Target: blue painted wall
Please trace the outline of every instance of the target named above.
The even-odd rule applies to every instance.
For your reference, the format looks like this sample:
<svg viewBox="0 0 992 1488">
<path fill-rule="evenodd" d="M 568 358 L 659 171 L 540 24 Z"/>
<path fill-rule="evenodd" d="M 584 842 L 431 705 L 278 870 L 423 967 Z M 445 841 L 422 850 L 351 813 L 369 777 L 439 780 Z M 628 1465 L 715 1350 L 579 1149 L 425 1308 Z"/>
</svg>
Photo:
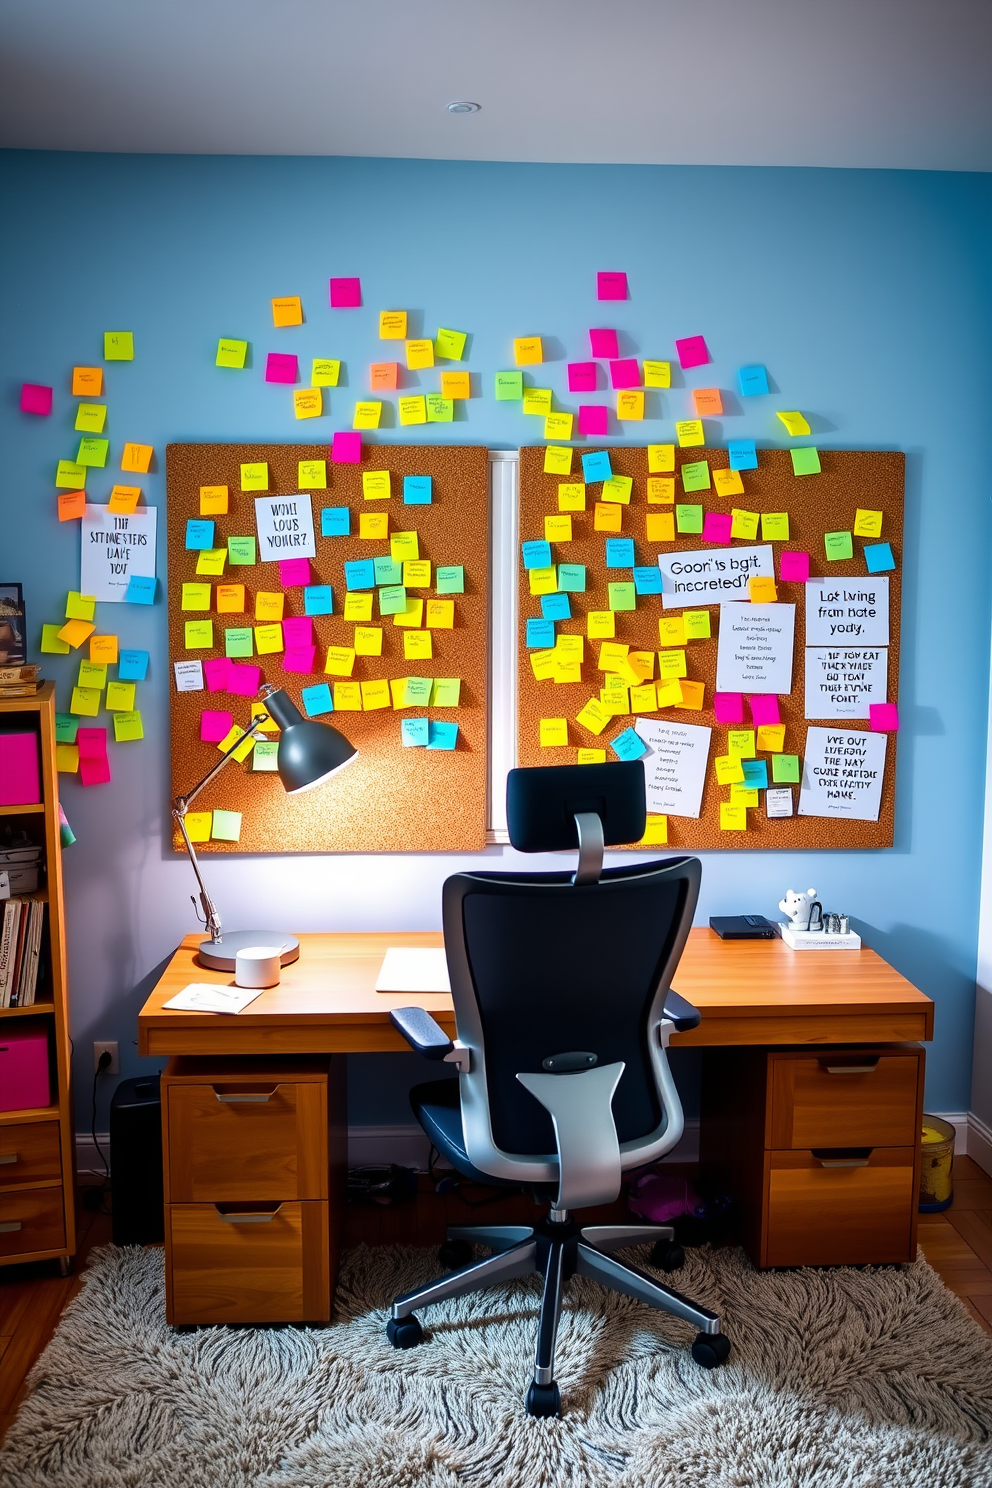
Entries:
<svg viewBox="0 0 992 1488">
<path fill-rule="evenodd" d="M 987 419 L 992 312 L 992 185 L 988 176 L 772 169 L 530 166 L 396 161 L 7 154 L 1 158 L 0 296 L 4 337 L 0 354 L 0 577 L 25 583 L 33 644 L 78 581 L 78 527 L 55 522 L 54 464 L 75 452 L 70 367 L 100 362 L 104 329 L 133 329 L 137 360 L 106 367 L 110 444 L 183 440 L 313 440 L 348 425 L 369 361 L 382 358 L 377 311 L 408 307 L 413 335 L 447 325 L 471 331 L 469 365 L 482 392 L 442 437 L 506 447 L 534 441 L 540 426 L 491 396 L 492 371 L 511 364 L 512 336 L 541 333 L 550 356 L 547 381 L 565 395 L 564 358 L 584 355 L 589 324 L 619 325 L 628 353 L 669 358 L 675 336 L 704 333 L 715 362 L 711 381 L 729 389 L 739 363 L 765 362 L 781 397 L 747 400 L 717 424 L 718 435 L 783 444 L 773 407 L 809 409 L 815 437 L 828 447 L 905 449 L 908 475 L 896 847 L 883 853 L 706 854 L 700 916 L 746 908 L 772 912 L 785 887 L 816 885 L 825 900 L 851 910 L 871 944 L 938 1002 L 928 1086 L 930 1108 L 961 1111 L 968 1103 L 989 665 L 990 519 Z M 167 850 L 167 674 L 165 609 L 121 613 L 121 636 L 152 651 L 150 679 L 139 689 L 146 743 L 112 748 L 114 784 L 87 791 L 67 779 L 63 800 L 79 840 L 66 856 L 72 1006 L 81 1114 L 87 1122 L 92 1038 L 119 1038 L 126 1075 L 141 1067 L 132 1044 L 137 1007 L 190 920 L 188 868 Z M 437 927 L 442 879 L 466 858 L 211 859 L 208 872 L 227 918 L 307 928 Z M 347 371 L 322 420 L 296 424 L 287 390 L 262 382 L 267 350 L 340 357 Z M 367 1122 L 403 1121 L 410 1058 L 352 1061 L 352 1119 Z M 678 388 L 655 399 L 642 439 L 669 439 L 689 399 Z M 332 315 L 326 305 L 329 274 L 360 274 L 366 308 Z M 602 267 L 627 270 L 632 298 L 621 306 L 596 306 L 593 275 Z M 29 419 L 16 409 L 22 379 L 56 386 L 54 417 Z M 213 367 L 218 335 L 249 339 L 253 368 L 240 374 Z M 298 330 L 272 330 L 269 299 L 302 294 L 308 322 Z M 45 658 L 65 706 L 74 658 Z M 162 464 L 143 483 L 149 502 L 164 504 Z M 101 500 L 111 485 L 110 467 L 89 488 Z M 491 848 L 491 866 L 511 853 Z"/>
</svg>

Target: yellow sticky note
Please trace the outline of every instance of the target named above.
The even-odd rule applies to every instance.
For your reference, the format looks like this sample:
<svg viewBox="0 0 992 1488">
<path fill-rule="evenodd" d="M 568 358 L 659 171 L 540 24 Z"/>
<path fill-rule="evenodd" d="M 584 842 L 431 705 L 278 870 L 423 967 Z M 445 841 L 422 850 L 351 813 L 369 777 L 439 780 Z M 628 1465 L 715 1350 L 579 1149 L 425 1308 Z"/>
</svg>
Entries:
<svg viewBox="0 0 992 1488">
<path fill-rule="evenodd" d="M 388 512 L 361 512 L 360 516 L 359 537 L 364 540 L 387 541 L 389 533 L 389 523 Z"/>
<path fill-rule="evenodd" d="M 381 401 L 360 400 L 355 404 L 352 428 L 358 430 L 373 430 L 379 427 L 382 409 Z"/>
<path fill-rule="evenodd" d="M 586 510 L 585 484 L 580 483 L 564 483 L 558 485 L 558 505 L 559 511 L 568 512 L 582 512 Z"/>
<path fill-rule="evenodd" d="M 638 685 L 632 686 L 630 690 L 630 707 L 632 712 L 637 713 L 654 712 L 657 706 L 656 689 L 653 683 Z"/>
<path fill-rule="evenodd" d="M 657 543 L 664 543 L 675 542 L 675 522 L 673 513 L 647 513 L 646 518 L 646 538 L 648 542 Z"/>
<path fill-rule="evenodd" d="M 72 382 L 72 394 L 76 396 L 98 396 L 102 394 L 103 386 L 103 372 L 101 367 L 73 367 Z"/>
<path fill-rule="evenodd" d="M 649 504 L 674 504 L 675 488 L 675 481 L 673 476 L 649 476 L 647 480 L 647 500 Z"/>
<path fill-rule="evenodd" d="M 284 649 L 283 633 L 281 623 L 273 623 L 254 626 L 254 632 L 256 652 L 260 655 L 264 655 L 281 653 Z"/>
<path fill-rule="evenodd" d="M 549 445 L 545 450 L 544 461 L 544 473 L 566 475 L 571 473 L 572 459 L 572 449 L 566 446 Z M 559 486 L 559 493 L 563 488 Z"/>
<path fill-rule="evenodd" d="M 94 619 L 96 598 L 76 591 L 69 591 L 67 598 L 65 610 L 65 618 L 69 620 L 81 620 L 90 621 Z"/>
<path fill-rule="evenodd" d="M 682 619 L 687 640 L 696 639 L 709 639 L 711 635 L 711 619 L 709 610 L 683 610 Z"/>
<path fill-rule="evenodd" d="M 107 511 L 117 514 L 130 514 L 136 511 L 141 494 L 140 488 L 115 484 L 111 490 Z"/>
<path fill-rule="evenodd" d="M 563 718 L 540 719 L 539 727 L 540 735 L 540 748 L 567 746 L 568 742 L 567 725 L 567 720 Z"/>
<path fill-rule="evenodd" d="M 728 755 L 743 759 L 753 759 L 755 755 L 755 733 L 753 729 L 739 728 L 728 729 L 727 742 Z"/>
<path fill-rule="evenodd" d="M 348 677 L 352 675 L 356 653 L 354 648 L 339 646 L 329 646 L 327 650 L 324 669 L 325 673 L 333 676 Z"/>
<path fill-rule="evenodd" d="M 776 753 L 782 752 L 784 748 L 785 724 L 759 726 L 757 732 L 757 748 L 764 751 Z"/>
<path fill-rule="evenodd" d="M 552 515 L 545 515 L 545 539 L 550 542 L 563 542 L 572 540 L 572 523 L 570 515 Z"/>
<path fill-rule="evenodd" d="M 218 341 L 215 357 L 215 366 L 231 369 L 244 369 L 248 350 L 248 342 L 244 340 L 220 337 Z"/>
<path fill-rule="evenodd" d="M 522 409 L 523 413 L 528 415 L 546 417 L 551 413 L 553 393 L 551 389 L 545 388 L 528 387 L 523 390 Z"/>
<path fill-rule="evenodd" d="M 387 499 L 391 497 L 391 472 L 387 470 L 363 471 L 362 478 L 363 497 L 367 500 L 376 500 Z"/>
<path fill-rule="evenodd" d="M 404 610 L 393 615 L 393 626 L 420 628 L 423 621 L 424 602 L 422 598 L 415 598 L 408 596 Z"/>
<path fill-rule="evenodd" d="M 128 331 L 113 331 L 104 333 L 104 359 L 127 361 L 134 359 L 133 333 Z"/>
<path fill-rule="evenodd" d="M 611 716 L 597 698 L 590 698 L 581 711 L 576 716 L 576 721 L 593 734 L 599 735 L 607 725 Z"/>
<path fill-rule="evenodd" d="M 877 510 L 856 509 L 853 531 L 855 536 L 876 538 L 881 536 L 883 516 L 883 511 Z"/>
<path fill-rule="evenodd" d="M 402 583 L 405 588 L 429 588 L 431 584 L 431 565 L 430 560 L 412 559 L 403 561 L 402 570 Z"/>
<path fill-rule="evenodd" d="M 376 679 L 360 683 L 362 706 L 364 711 L 373 711 L 391 707 L 391 699 L 389 681 L 385 679 Z"/>
<path fill-rule="evenodd" d="M 185 611 L 209 611 L 211 607 L 212 588 L 211 584 L 194 583 L 190 582 L 182 584 L 181 597 L 181 608 Z"/>
<path fill-rule="evenodd" d="M 686 677 L 687 667 L 685 649 L 669 650 L 659 651 L 658 660 L 659 678 L 663 680 Z"/>
<path fill-rule="evenodd" d="M 240 584 L 217 585 L 216 596 L 216 608 L 219 613 L 243 613 L 245 609 L 245 586 Z"/>
<path fill-rule="evenodd" d="M 322 392 L 319 387 L 298 388 L 293 391 L 293 401 L 294 413 L 297 420 L 321 416 L 323 412 Z"/>
<path fill-rule="evenodd" d="M 686 641 L 686 631 L 683 616 L 661 615 L 658 620 L 659 638 L 661 646 L 684 646 Z"/>
<path fill-rule="evenodd" d="M 268 467 L 267 462 L 251 462 L 240 464 L 240 487 L 242 491 L 268 491 Z"/>
<path fill-rule="evenodd" d="M 543 350 L 541 337 L 514 338 L 514 358 L 516 366 L 532 365 L 543 361 Z"/>
<path fill-rule="evenodd" d="M 283 617 L 285 604 L 285 594 L 277 591 L 257 591 L 255 597 L 254 616 L 255 620 L 270 621 L 281 621 Z"/>
<path fill-rule="evenodd" d="M 255 745 L 256 739 L 254 735 L 244 737 L 245 729 L 235 723 L 224 738 L 216 744 L 218 751 L 224 753 L 234 745 L 239 738 L 244 740 L 232 752 L 232 758 L 241 763 L 249 756 Z"/>
<path fill-rule="evenodd" d="M 95 717 L 99 712 L 102 694 L 99 689 L 75 686 L 72 690 L 70 706 L 70 712 L 77 716 Z"/>
<path fill-rule="evenodd" d="M 602 708 L 613 717 L 626 715 L 630 713 L 629 689 L 620 678 L 607 678 L 608 685 L 601 689 L 599 702 Z"/>
<path fill-rule="evenodd" d="M 337 387 L 339 380 L 341 364 L 339 359 L 312 358 L 311 385 L 315 387 Z"/>
<path fill-rule="evenodd" d="M 398 400 L 399 423 L 404 426 L 425 424 L 427 420 L 425 397 L 419 395 L 402 397 Z"/>
<path fill-rule="evenodd" d="M 417 531 L 394 531 L 390 536 L 390 554 L 393 561 L 399 563 L 419 558 L 419 543 Z"/>
<path fill-rule="evenodd" d="M 753 540 L 757 535 L 759 517 L 758 513 L 734 508 L 732 512 L 732 523 L 731 534 L 733 538 Z"/>
<path fill-rule="evenodd" d="M 382 652 L 383 636 L 382 628 L 377 626 L 357 626 L 354 633 L 354 648 L 356 656 L 380 656 Z"/>
<path fill-rule="evenodd" d="M 77 431 L 97 434 L 102 433 L 105 425 L 108 407 L 104 404 L 79 403 L 74 426 Z"/>
<path fill-rule="evenodd" d="M 107 683 L 107 668 L 106 664 L 83 660 L 79 664 L 77 683 L 80 687 L 94 688 L 102 692 Z"/>
<path fill-rule="evenodd" d="M 780 512 L 776 513 L 762 513 L 761 518 L 761 531 L 762 539 L 766 541 L 774 540 L 788 541 L 790 536 L 789 525 L 789 516 L 787 512 Z"/>
<path fill-rule="evenodd" d="M 111 664 L 117 664 L 119 653 L 119 643 L 117 635 L 94 635 L 89 638 L 89 660 L 94 663 Z"/>
<path fill-rule="evenodd" d="M 301 296 L 285 296 L 271 299 L 272 322 L 275 327 L 285 327 L 303 324 L 303 314 Z"/>
<path fill-rule="evenodd" d="M 149 473 L 154 448 L 148 445 L 133 443 L 125 443 L 123 449 L 120 468 L 124 471 L 135 473 Z"/>
<path fill-rule="evenodd" d="M 539 681 L 552 679 L 555 670 L 556 656 L 555 649 L 530 651 L 529 657 L 535 679 Z"/>
<path fill-rule="evenodd" d="M 702 421 L 697 419 L 678 421 L 676 425 L 676 433 L 680 447 L 687 447 L 704 446 L 705 438 Z"/>
<path fill-rule="evenodd" d="M 606 763 L 606 753 L 605 749 L 588 748 L 581 748 L 577 750 L 577 763 L 581 765 L 594 764 Z"/>
<path fill-rule="evenodd" d="M 220 515 L 227 514 L 229 507 L 229 488 L 225 486 L 201 486 L 199 492 L 200 506 L 199 504 L 200 515 Z"/>
<path fill-rule="evenodd" d="M 429 629 L 454 629 L 454 602 L 450 600 L 428 599 L 426 607 L 426 624 Z"/>
<path fill-rule="evenodd" d="M 300 490 L 322 490 L 327 488 L 326 460 L 299 460 L 298 465 L 298 478 L 297 482 Z"/>
<path fill-rule="evenodd" d="M 777 590 L 774 578 L 767 576 L 753 576 L 748 581 L 749 598 L 752 603 L 777 603 Z"/>
<path fill-rule="evenodd" d="M 809 424 L 800 411 L 777 411 L 777 417 L 785 426 L 791 436 L 809 435 L 811 431 Z"/>
<path fill-rule="evenodd" d="M 407 630 L 403 637 L 405 659 L 432 659 L 432 636 L 430 631 L 412 630 Z"/>
<path fill-rule="evenodd" d="M 106 696 L 106 706 L 109 711 L 131 712 L 134 708 L 135 689 L 136 684 L 132 682 L 111 681 L 107 683 Z"/>
<path fill-rule="evenodd" d="M 205 842 L 210 840 L 213 813 L 209 811 L 187 813 L 184 819 L 184 825 L 187 834 L 191 842 Z"/>
<path fill-rule="evenodd" d="M 744 783 L 744 773 L 740 757 L 733 755 L 715 757 L 714 764 L 716 777 L 719 784 Z"/>
<path fill-rule="evenodd" d="M 227 556 L 227 549 L 225 548 L 199 550 L 196 568 L 197 575 L 218 576 L 223 575 Z"/>
<path fill-rule="evenodd" d="M 730 787 L 729 805 L 747 808 L 756 808 L 759 803 L 757 789 L 733 783 Z"/>
<path fill-rule="evenodd" d="M 406 364 L 408 369 L 413 370 L 427 369 L 434 366 L 434 348 L 433 341 L 429 339 L 412 339 L 406 341 Z"/>
<path fill-rule="evenodd" d="M 594 531 L 601 532 L 619 533 L 622 529 L 622 505 L 597 502 L 594 508 Z"/>
<path fill-rule="evenodd" d="M 346 594 L 344 608 L 343 617 L 346 622 L 366 623 L 372 619 L 373 594 L 370 590 L 364 592 L 350 592 Z"/>
<path fill-rule="evenodd" d="M 186 649 L 210 649 L 214 646 L 213 629 L 213 622 L 209 620 L 185 621 L 184 636 Z"/>
<path fill-rule="evenodd" d="M 615 635 L 615 611 L 589 611 L 586 616 L 587 624 L 587 634 L 590 639 L 601 638 L 612 639 Z"/>
<path fill-rule="evenodd" d="M 441 375 L 441 396 L 446 399 L 468 399 L 471 393 L 470 380 L 470 374 L 466 371 L 444 371 Z"/>
<path fill-rule="evenodd" d="M 616 410 L 618 419 L 629 421 L 641 421 L 644 417 L 644 391 L 632 389 L 624 389 L 617 392 Z"/>
<path fill-rule="evenodd" d="M 77 744 L 56 743 L 56 765 L 58 773 L 74 773 L 78 771 L 79 758 Z"/>
<path fill-rule="evenodd" d="M 407 332 L 407 311 L 381 311 L 379 317 L 379 338 L 391 340 L 405 340 Z"/>
<path fill-rule="evenodd" d="M 540 596 L 546 594 L 552 594 L 557 592 L 557 567 L 553 565 L 547 568 L 536 568 L 528 570 L 529 586 L 529 591 L 532 596 Z"/>
<path fill-rule="evenodd" d="M 84 488 L 89 468 L 71 460 L 59 460 L 57 466 L 55 484 L 57 489 L 75 490 Z"/>
<path fill-rule="evenodd" d="M 435 349 L 438 356 L 451 360 L 462 360 L 468 333 L 448 328 L 438 328 L 435 340 Z"/>
<path fill-rule="evenodd" d="M 725 802 L 720 802 L 720 826 L 721 830 L 745 831 L 747 829 L 746 808 L 742 805 L 737 805 Z"/>
<path fill-rule="evenodd" d="M 667 815 L 653 814 L 647 814 L 646 819 L 645 833 L 639 841 L 639 845 L 650 846 L 667 844 L 668 840 Z"/>
<path fill-rule="evenodd" d="M 333 698 L 335 711 L 362 711 L 361 688 L 359 682 L 342 682 L 333 684 Z"/>
<path fill-rule="evenodd" d="M 699 712 L 704 707 L 704 683 L 680 679 L 679 684 L 682 696 L 681 701 L 681 707 Z"/>
<path fill-rule="evenodd" d="M 614 671 L 620 668 L 627 659 L 629 648 L 627 644 L 611 642 L 605 642 L 600 648 L 597 663 L 598 669 L 602 671 Z"/>
<path fill-rule="evenodd" d="M 137 710 L 128 710 L 115 713 L 114 718 L 114 734 L 116 742 L 138 741 L 144 738 L 142 714 Z"/>
<path fill-rule="evenodd" d="M 558 411 L 549 413 L 545 416 L 544 431 L 544 439 L 549 440 L 568 440 L 572 438 L 574 418 L 573 414 Z"/>
<path fill-rule="evenodd" d="M 615 474 L 603 482 L 601 495 L 603 503 L 621 504 L 626 505 L 630 503 L 632 492 L 632 478 Z"/>
<path fill-rule="evenodd" d="M 744 489 L 743 482 L 739 470 L 727 469 L 713 469 L 711 473 L 714 487 L 717 495 L 723 497 L 727 497 L 743 493 Z"/>
<path fill-rule="evenodd" d="M 649 444 L 647 448 L 648 458 L 648 470 L 650 474 L 674 472 L 675 467 L 675 444 Z"/>
<path fill-rule="evenodd" d="M 75 649 L 82 645 L 95 630 L 95 626 L 90 622 L 77 619 L 69 619 L 57 632 L 57 638 Z"/>
</svg>

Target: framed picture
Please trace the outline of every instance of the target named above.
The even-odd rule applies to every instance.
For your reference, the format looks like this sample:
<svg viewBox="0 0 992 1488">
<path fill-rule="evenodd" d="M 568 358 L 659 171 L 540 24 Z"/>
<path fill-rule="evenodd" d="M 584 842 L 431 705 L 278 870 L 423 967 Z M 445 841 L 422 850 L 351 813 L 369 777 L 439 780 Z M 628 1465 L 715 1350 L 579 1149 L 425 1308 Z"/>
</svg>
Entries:
<svg viewBox="0 0 992 1488">
<path fill-rule="evenodd" d="M 26 662 L 26 628 L 22 586 L 18 583 L 0 583 L 0 666 L 23 666 Z"/>
</svg>

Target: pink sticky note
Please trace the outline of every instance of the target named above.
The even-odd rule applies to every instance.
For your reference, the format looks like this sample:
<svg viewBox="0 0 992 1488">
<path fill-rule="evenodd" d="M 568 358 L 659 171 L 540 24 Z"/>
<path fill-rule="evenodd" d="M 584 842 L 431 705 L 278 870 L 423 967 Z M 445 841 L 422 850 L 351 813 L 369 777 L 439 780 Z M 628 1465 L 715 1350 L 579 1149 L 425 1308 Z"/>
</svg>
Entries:
<svg viewBox="0 0 992 1488">
<path fill-rule="evenodd" d="M 596 328 L 589 331 L 592 356 L 608 359 L 614 359 L 619 356 L 618 335 L 616 329 Z"/>
<path fill-rule="evenodd" d="M 306 586 L 311 584 L 310 562 L 308 558 L 294 558 L 279 561 L 280 581 L 283 588 Z"/>
<path fill-rule="evenodd" d="M 283 658 L 283 671 L 291 673 L 303 673 L 308 674 L 314 671 L 314 662 L 316 649 L 315 645 L 286 649 Z"/>
<path fill-rule="evenodd" d="M 780 715 L 778 697 L 774 695 L 751 695 L 748 699 L 753 722 L 756 726 L 769 725 L 776 725 L 780 723 Z"/>
<path fill-rule="evenodd" d="M 730 513 L 714 512 L 707 512 L 704 517 L 702 536 L 702 541 L 724 544 L 729 543 L 731 539 L 732 517 Z"/>
<path fill-rule="evenodd" d="M 869 716 L 871 731 L 888 732 L 898 731 L 899 721 L 897 705 L 893 703 L 882 703 L 880 704 L 869 704 Z"/>
<path fill-rule="evenodd" d="M 715 692 L 714 697 L 715 718 L 717 722 L 729 724 L 741 723 L 743 719 L 743 695 L 739 693 L 725 693 Z"/>
<path fill-rule="evenodd" d="M 265 381 L 272 383 L 290 384 L 297 382 L 298 372 L 298 359 L 295 354 L 277 353 L 268 353 L 266 362 Z"/>
<path fill-rule="evenodd" d="M 107 731 L 105 727 L 80 727 L 77 731 L 77 745 L 80 759 L 97 760 L 106 757 L 107 749 Z"/>
<path fill-rule="evenodd" d="M 807 582 L 809 578 L 810 560 L 809 554 L 805 552 L 782 550 L 780 554 L 780 578 L 784 581 Z"/>
<path fill-rule="evenodd" d="M 333 434 L 331 453 L 332 462 L 339 463 L 361 463 L 361 436 L 360 432 L 338 431 Z"/>
<path fill-rule="evenodd" d="M 228 688 L 229 692 L 238 696 L 253 697 L 258 692 L 261 675 L 261 667 L 251 664 L 238 664 L 232 663 L 230 668 Z"/>
<path fill-rule="evenodd" d="M 287 651 L 311 645 L 313 641 L 313 623 L 311 617 L 307 616 L 300 617 L 287 617 L 282 621 L 284 642 Z"/>
<path fill-rule="evenodd" d="M 626 358 L 610 361 L 610 371 L 611 383 L 614 389 L 634 388 L 639 387 L 641 380 L 640 369 L 636 358 Z"/>
<path fill-rule="evenodd" d="M 230 673 L 232 664 L 228 657 L 206 659 L 203 663 L 203 671 L 208 691 L 212 693 L 228 690 Z"/>
<path fill-rule="evenodd" d="M 360 278 L 339 278 L 331 277 L 329 281 L 330 308 L 349 308 L 360 307 L 362 303 Z"/>
<path fill-rule="evenodd" d="M 607 300 L 625 300 L 627 296 L 627 278 L 626 273 L 618 272 L 597 272 L 597 297 L 600 301 Z"/>
<path fill-rule="evenodd" d="M 36 803 L 41 799 L 38 736 L 32 732 L 18 733 L 0 733 L 0 804 L 5 806 Z"/>
<path fill-rule="evenodd" d="M 216 743 L 224 739 L 230 731 L 233 723 L 233 714 L 229 711 L 204 709 L 201 715 L 201 722 L 200 735 L 201 741 Z"/>
<path fill-rule="evenodd" d="M 111 782 L 111 771 L 108 757 L 105 754 L 97 758 L 84 758 L 80 755 L 79 764 L 79 778 L 82 786 L 94 786 Z"/>
<path fill-rule="evenodd" d="M 599 405 L 579 405 L 578 426 L 580 435 L 600 436 L 608 434 L 608 407 Z"/>
<path fill-rule="evenodd" d="M 596 387 L 597 368 L 594 362 L 569 363 L 567 367 L 568 381 L 568 389 L 573 392 L 586 391 L 594 391 Z"/>
<path fill-rule="evenodd" d="M 710 358 L 704 337 L 700 336 L 694 336 L 689 338 L 677 339 L 675 343 L 680 364 L 683 369 L 703 365 L 709 362 Z"/>
<path fill-rule="evenodd" d="M 51 414 L 53 395 L 52 387 L 24 382 L 21 389 L 20 406 L 21 411 L 37 415 L 46 416 Z"/>
</svg>

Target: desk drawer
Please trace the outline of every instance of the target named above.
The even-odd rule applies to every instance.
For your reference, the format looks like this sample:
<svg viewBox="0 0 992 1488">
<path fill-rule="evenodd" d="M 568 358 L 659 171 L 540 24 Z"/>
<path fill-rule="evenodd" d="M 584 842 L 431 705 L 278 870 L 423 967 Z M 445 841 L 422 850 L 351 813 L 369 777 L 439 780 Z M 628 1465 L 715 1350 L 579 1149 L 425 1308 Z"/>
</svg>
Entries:
<svg viewBox="0 0 992 1488">
<path fill-rule="evenodd" d="M 0 1256 L 11 1256 L 38 1251 L 57 1250 L 65 1244 L 65 1234 L 62 1189 L 60 1185 L 54 1187 L 0 1192 Z"/>
<path fill-rule="evenodd" d="M 319 1322 L 329 1320 L 330 1288 L 327 1261 L 329 1243 L 327 1203 L 317 1202 L 284 1202 L 280 1204 L 172 1204 L 166 1209 L 167 1319 L 173 1325 L 194 1324 Z"/>
<path fill-rule="evenodd" d="M 61 1161 L 58 1122 L 39 1122 L 0 1127 L 0 1188 L 20 1187 L 37 1183 L 59 1183 L 61 1179 Z"/>
<path fill-rule="evenodd" d="M 168 1136 L 167 1199 L 173 1203 L 327 1199 L 328 1190 L 327 1080 L 304 1082 L 262 1076 L 218 1079 L 214 1083 L 169 1081 L 166 1085 Z"/>
<path fill-rule="evenodd" d="M 766 1266 L 820 1266 L 897 1263 L 913 1260 L 912 1232 L 915 1197 L 914 1148 L 877 1148 L 870 1152 L 847 1156 L 838 1153 L 766 1152 L 767 1213 L 762 1262 Z"/>
<path fill-rule="evenodd" d="M 917 1051 L 860 1054 L 851 1050 L 839 1050 L 815 1055 L 783 1053 L 769 1055 L 769 1108 L 766 1146 L 772 1149 L 809 1149 L 815 1147 L 875 1147 L 914 1146 L 918 1139 L 916 1125 L 918 1084 L 922 1076 L 922 1059 Z"/>
</svg>

